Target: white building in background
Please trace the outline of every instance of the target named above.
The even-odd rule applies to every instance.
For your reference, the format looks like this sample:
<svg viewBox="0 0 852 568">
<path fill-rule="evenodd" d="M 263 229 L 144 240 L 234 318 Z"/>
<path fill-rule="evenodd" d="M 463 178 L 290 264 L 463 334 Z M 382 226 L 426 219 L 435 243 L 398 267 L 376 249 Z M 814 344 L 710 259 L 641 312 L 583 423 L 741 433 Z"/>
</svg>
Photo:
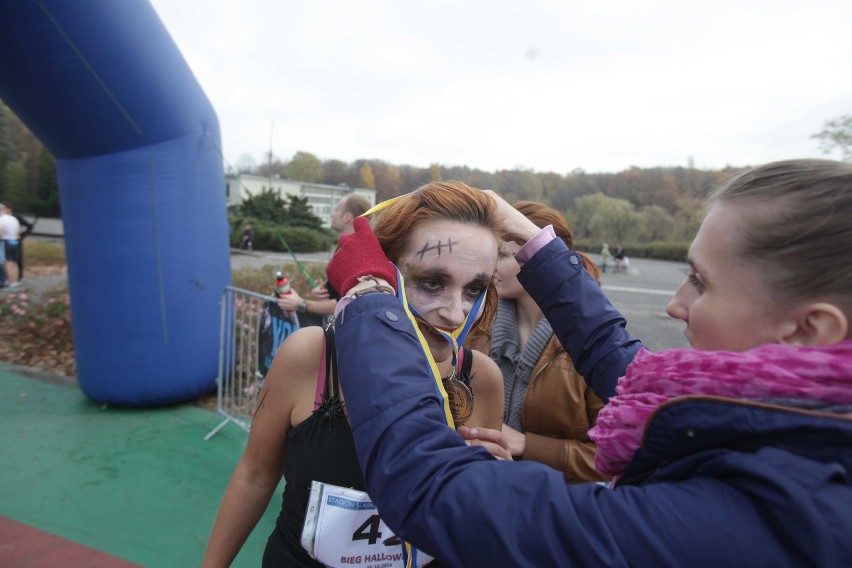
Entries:
<svg viewBox="0 0 852 568">
<path fill-rule="evenodd" d="M 376 202 L 376 190 L 365 188 L 353 188 L 343 185 L 339 186 L 305 182 L 246 174 L 226 174 L 225 179 L 225 186 L 227 206 L 239 205 L 245 198 L 261 193 L 270 189 L 278 194 L 280 198 L 285 199 L 290 195 L 305 198 L 313 213 L 322 220 L 324 227 L 330 227 L 330 216 L 336 203 L 344 196 L 353 193 L 365 196 L 373 206 Z"/>
</svg>

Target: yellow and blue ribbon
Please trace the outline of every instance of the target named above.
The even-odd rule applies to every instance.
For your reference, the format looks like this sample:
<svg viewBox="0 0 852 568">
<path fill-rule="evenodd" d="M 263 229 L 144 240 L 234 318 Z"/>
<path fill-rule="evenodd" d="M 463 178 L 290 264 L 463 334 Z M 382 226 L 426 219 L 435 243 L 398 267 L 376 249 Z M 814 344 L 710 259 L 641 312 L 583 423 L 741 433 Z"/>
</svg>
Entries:
<svg viewBox="0 0 852 568">
<path fill-rule="evenodd" d="M 383 210 L 399 201 L 410 194 L 405 194 L 386 200 L 375 205 L 360 216 L 368 217 L 373 214 Z"/>
<path fill-rule="evenodd" d="M 443 386 L 442 377 L 426 340 L 419 326 L 421 322 L 444 338 L 452 347 L 452 366 L 456 366 L 458 358 L 459 347 L 463 342 L 471 328 L 486 298 L 487 290 L 483 291 L 477 299 L 472 309 L 468 314 L 462 324 L 451 333 L 434 327 L 420 315 L 416 311 L 408 302 L 405 292 L 404 279 L 399 269 L 395 267 L 397 272 L 398 288 L 397 295 L 409 320 L 413 325 L 422 349 L 427 359 L 431 371 L 435 381 L 436 387 L 442 400 L 446 419 L 449 426 L 455 428 L 449 404 L 449 398 Z"/>
</svg>

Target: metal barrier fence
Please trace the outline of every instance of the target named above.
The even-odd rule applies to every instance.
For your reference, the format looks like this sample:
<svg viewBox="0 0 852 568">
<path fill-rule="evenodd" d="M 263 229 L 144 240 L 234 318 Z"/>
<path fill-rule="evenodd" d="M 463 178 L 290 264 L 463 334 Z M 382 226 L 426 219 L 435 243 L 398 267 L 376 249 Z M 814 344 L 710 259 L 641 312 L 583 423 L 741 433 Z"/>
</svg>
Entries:
<svg viewBox="0 0 852 568">
<path fill-rule="evenodd" d="M 204 439 L 209 440 L 229 423 L 233 423 L 247 432 L 258 401 L 258 396 L 271 359 L 282 341 L 291 332 L 300 326 L 296 314 L 287 314 L 288 320 L 271 321 L 269 305 L 275 305 L 272 297 L 227 285 L 223 293 L 221 304 L 219 358 L 217 381 L 217 412 L 224 417 L 223 421 L 207 434 Z"/>
</svg>

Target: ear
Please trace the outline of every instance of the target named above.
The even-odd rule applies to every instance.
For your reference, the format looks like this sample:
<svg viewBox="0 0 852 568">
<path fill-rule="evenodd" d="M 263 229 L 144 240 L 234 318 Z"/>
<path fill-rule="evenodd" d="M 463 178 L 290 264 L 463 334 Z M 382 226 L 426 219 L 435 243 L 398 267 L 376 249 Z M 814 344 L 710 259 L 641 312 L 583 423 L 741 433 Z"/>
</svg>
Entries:
<svg viewBox="0 0 852 568">
<path fill-rule="evenodd" d="M 849 321 L 847 315 L 835 304 L 824 302 L 818 302 L 805 305 L 793 311 L 789 320 L 781 325 L 779 343 L 808 346 L 819 345 L 828 345 L 838 343 L 848 338 L 849 332 Z"/>
</svg>

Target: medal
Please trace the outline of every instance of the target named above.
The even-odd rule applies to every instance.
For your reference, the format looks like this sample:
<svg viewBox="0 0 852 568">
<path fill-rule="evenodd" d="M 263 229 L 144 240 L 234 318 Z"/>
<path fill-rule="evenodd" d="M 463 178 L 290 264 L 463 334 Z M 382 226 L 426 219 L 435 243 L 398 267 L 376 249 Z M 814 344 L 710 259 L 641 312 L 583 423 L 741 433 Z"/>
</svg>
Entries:
<svg viewBox="0 0 852 568">
<path fill-rule="evenodd" d="M 458 427 L 464 424 L 472 415 L 474 400 L 472 392 L 457 376 L 455 369 L 449 377 L 442 378 L 442 384 L 449 398 L 449 404 L 455 426 Z"/>
</svg>

